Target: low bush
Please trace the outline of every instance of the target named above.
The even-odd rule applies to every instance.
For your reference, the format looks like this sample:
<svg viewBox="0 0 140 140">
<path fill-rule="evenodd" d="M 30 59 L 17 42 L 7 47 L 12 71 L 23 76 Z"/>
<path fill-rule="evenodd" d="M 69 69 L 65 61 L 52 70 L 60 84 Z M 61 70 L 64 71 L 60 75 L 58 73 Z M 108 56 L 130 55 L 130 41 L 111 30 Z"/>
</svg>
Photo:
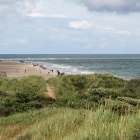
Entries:
<svg viewBox="0 0 140 140">
<path fill-rule="evenodd" d="M 0 91 L 0 100 L 2 100 L 4 98 L 8 96 L 8 94 L 2 91 Z"/>
<path fill-rule="evenodd" d="M 31 136 L 28 134 L 27 134 L 23 136 L 20 136 L 16 139 L 19 140 L 32 140 Z"/>
<path fill-rule="evenodd" d="M 38 76 L 29 76 L 27 77 L 23 77 L 20 79 L 15 79 L 17 78 L 12 79 L 0 78 L 0 91 L 3 91 L 7 93 L 8 94 L 14 95 L 15 93 L 23 91 L 21 92 L 26 93 L 30 93 L 34 92 L 42 94 L 44 94 L 44 93 L 46 90 L 46 82 L 42 77 Z"/>
<path fill-rule="evenodd" d="M 110 109 L 114 112 L 118 113 L 120 115 L 125 115 L 135 113 L 139 112 L 138 111 L 138 109 L 133 107 L 133 106 L 127 103 L 121 101 L 109 99 L 105 99 L 102 103 L 104 103 L 104 107 L 107 109 Z"/>
<path fill-rule="evenodd" d="M 0 107 L 0 116 L 5 116 L 6 117 L 15 113 L 16 112 L 15 108 L 11 107 Z"/>
<path fill-rule="evenodd" d="M 106 88 L 121 88 L 125 86 L 126 81 L 120 78 L 113 76 L 110 74 L 96 74 L 98 73 L 94 74 L 94 76 L 95 76 L 97 80 L 92 83 L 92 87 L 95 88 L 103 87 Z"/>
<path fill-rule="evenodd" d="M 46 103 L 46 98 L 44 94 L 45 94 L 46 90 L 46 82 L 42 77 L 36 76 L 30 76 L 28 77 L 24 77 L 19 80 L 20 79 L 3 79 L 5 78 L 0 79 L 0 90 L 1 88 L 0 94 L 0 98 L 1 102 L 0 103 L 0 107 L 5 109 L 1 109 L 1 114 L 5 114 L 3 113 L 5 110 L 5 113 L 9 111 L 9 113 L 7 113 L 7 115 L 9 114 L 10 115 L 10 109 L 12 109 L 15 111 L 11 111 L 11 112 L 15 113 L 16 112 L 23 112 L 29 110 L 42 108 L 45 104 L 45 106 L 49 104 L 50 103 Z M 7 111 L 6 109 L 7 107 Z"/>
<path fill-rule="evenodd" d="M 118 100 L 128 103 L 135 106 L 139 106 L 140 108 L 140 100 L 139 99 L 135 99 L 128 97 L 117 97 Z"/>
<path fill-rule="evenodd" d="M 140 79 L 133 79 L 129 80 L 125 86 L 124 91 L 125 92 L 129 94 L 136 95 L 137 99 L 140 95 Z"/>
<path fill-rule="evenodd" d="M 91 89 L 89 92 L 90 96 L 97 96 L 101 98 L 110 98 L 108 97 L 116 98 L 117 97 L 117 93 L 110 89 L 100 88 L 94 88 L 96 89 Z"/>
<path fill-rule="evenodd" d="M 7 107 L 11 107 L 15 109 L 17 113 L 18 112 L 22 112 L 26 111 L 30 109 L 38 109 L 43 107 L 43 102 L 41 101 L 46 100 L 39 94 L 33 93 L 27 94 L 29 93 L 25 93 L 19 92 L 21 93 L 15 93 L 17 94 L 13 97 L 15 98 L 9 98 L 9 97 L 4 99 L 1 104 L 3 105 L 1 106 Z"/>
<path fill-rule="evenodd" d="M 39 102 L 35 101 L 30 101 L 32 102 L 27 103 L 27 105 L 30 109 L 31 108 L 39 109 L 43 107 L 43 104 Z"/>
</svg>

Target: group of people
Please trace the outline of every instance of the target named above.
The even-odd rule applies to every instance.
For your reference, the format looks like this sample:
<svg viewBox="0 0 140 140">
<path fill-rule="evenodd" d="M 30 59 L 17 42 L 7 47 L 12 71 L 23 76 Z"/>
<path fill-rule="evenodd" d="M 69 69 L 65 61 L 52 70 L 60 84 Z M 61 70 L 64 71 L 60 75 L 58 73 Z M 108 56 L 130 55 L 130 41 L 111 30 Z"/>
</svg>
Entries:
<svg viewBox="0 0 140 140">
<path fill-rule="evenodd" d="M 43 65 L 41 65 L 33 63 L 33 65 L 31 62 L 27 62 L 25 63 L 30 63 L 34 66 L 39 66 L 39 70 L 41 74 L 41 69 L 48 69 Z M 66 73 L 60 73 L 60 71 L 58 70 L 56 71 L 58 76 L 60 75 L 64 75 Z M 51 71 L 53 74 L 54 70 L 50 70 L 48 73 L 49 75 Z M 25 74 L 27 71 L 28 70 L 24 70 Z M 23 63 L 25 61 L 19 61 Z"/>
<path fill-rule="evenodd" d="M 60 73 L 59 69 L 58 71 L 57 69 L 57 75 L 59 76 L 60 75 L 64 75 L 66 73 Z M 53 74 L 53 70 L 49 70 L 52 72 Z"/>
<path fill-rule="evenodd" d="M 60 73 L 60 71 L 58 70 L 56 71 L 58 76 L 60 75 L 64 75 L 66 73 Z M 53 70 L 49 70 L 53 73 L 55 71 Z M 47 73 L 50 74 L 50 72 Z"/>
</svg>

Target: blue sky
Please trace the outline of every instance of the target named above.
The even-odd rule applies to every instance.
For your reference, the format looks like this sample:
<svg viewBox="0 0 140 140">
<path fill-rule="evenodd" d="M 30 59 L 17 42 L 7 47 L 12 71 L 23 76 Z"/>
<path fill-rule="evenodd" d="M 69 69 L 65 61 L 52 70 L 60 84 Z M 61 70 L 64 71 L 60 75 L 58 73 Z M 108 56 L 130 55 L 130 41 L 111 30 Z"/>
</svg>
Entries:
<svg viewBox="0 0 140 140">
<path fill-rule="evenodd" d="M 58 0 L 4 0 L 0 0 L 0 54 L 140 54 L 140 0 Z"/>
</svg>

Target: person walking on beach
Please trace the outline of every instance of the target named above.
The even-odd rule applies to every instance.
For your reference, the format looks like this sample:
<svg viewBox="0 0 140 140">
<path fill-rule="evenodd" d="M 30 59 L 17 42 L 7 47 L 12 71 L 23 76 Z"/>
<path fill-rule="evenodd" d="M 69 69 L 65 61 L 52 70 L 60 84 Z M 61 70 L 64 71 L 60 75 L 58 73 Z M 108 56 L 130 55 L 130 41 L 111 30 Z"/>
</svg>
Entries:
<svg viewBox="0 0 140 140">
<path fill-rule="evenodd" d="M 25 72 L 26 74 L 26 69 Z"/>
<path fill-rule="evenodd" d="M 57 69 L 57 73 L 59 77 L 60 73 Z"/>
<path fill-rule="evenodd" d="M 39 70 L 41 74 L 41 70 L 39 66 Z"/>
</svg>

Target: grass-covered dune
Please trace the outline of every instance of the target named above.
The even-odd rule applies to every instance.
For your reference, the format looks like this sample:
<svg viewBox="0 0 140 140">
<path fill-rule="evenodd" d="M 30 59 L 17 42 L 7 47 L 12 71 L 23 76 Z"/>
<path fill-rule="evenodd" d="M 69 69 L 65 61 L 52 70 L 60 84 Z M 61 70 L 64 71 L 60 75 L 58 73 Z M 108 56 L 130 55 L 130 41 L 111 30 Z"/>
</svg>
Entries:
<svg viewBox="0 0 140 140">
<path fill-rule="evenodd" d="M 46 89 L 46 82 L 42 77 L 36 76 L 31 76 L 27 77 L 24 77 L 20 79 L 11 79 L 0 78 L 0 116 L 7 116 L 14 113 L 23 112 L 32 109 L 42 108 L 44 105 L 46 101 L 45 95 Z"/>
<path fill-rule="evenodd" d="M 77 109 L 81 108 L 86 109 L 96 110 L 100 105 L 102 105 L 106 108 L 109 108 L 116 112 L 120 115 L 135 112 L 140 108 L 140 79 L 134 79 L 127 81 L 113 76 L 109 74 L 95 74 L 93 75 L 73 75 L 63 76 L 55 78 L 49 79 L 47 82 L 53 86 L 57 97 L 56 104 L 62 106 L 66 105 L 65 106 Z"/>
<path fill-rule="evenodd" d="M 20 79 L 10 79 L 0 78 L 0 140 L 7 140 L 11 139 L 16 140 L 63 140 L 92 140 L 97 139 L 108 140 L 119 139 L 117 140 L 130 139 L 136 139 L 140 138 L 140 79 L 124 80 L 113 76 L 109 74 L 95 74 L 91 75 L 68 75 L 55 77 L 50 79 L 46 81 L 41 77 L 35 76 L 24 77 Z M 47 85 L 49 85 L 53 90 L 55 94 L 56 98 L 55 100 L 47 96 Z"/>
</svg>

